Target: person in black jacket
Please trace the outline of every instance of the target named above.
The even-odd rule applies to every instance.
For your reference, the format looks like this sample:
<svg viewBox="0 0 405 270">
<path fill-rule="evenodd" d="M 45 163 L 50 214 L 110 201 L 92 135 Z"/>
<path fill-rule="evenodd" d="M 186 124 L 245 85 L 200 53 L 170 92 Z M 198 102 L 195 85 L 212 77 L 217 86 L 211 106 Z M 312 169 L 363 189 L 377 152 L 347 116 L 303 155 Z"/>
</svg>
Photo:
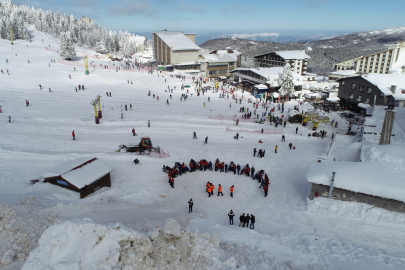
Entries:
<svg viewBox="0 0 405 270">
<path fill-rule="evenodd" d="M 240 226 L 244 227 L 245 221 L 245 214 L 244 213 L 240 216 L 239 220 L 240 219 L 239 227 L 242 227 Z"/>
<path fill-rule="evenodd" d="M 240 175 L 240 171 L 241 167 L 238 163 L 237 167 L 238 175 Z"/>
<path fill-rule="evenodd" d="M 191 198 L 189 202 L 188 201 L 189 207 L 189 213 L 191 213 L 192 212 L 193 202 Z"/>
<path fill-rule="evenodd" d="M 255 217 L 252 213 L 251 215 L 251 220 L 250 229 L 254 229 Z"/>
<path fill-rule="evenodd" d="M 234 214 L 232 208 L 229 213 L 228 213 L 230 225 L 234 225 L 233 217 L 236 215 Z"/>
<path fill-rule="evenodd" d="M 250 214 L 249 216 L 248 212 L 245 218 L 245 223 L 246 227 L 249 227 L 250 218 Z"/>
<path fill-rule="evenodd" d="M 255 170 L 253 166 L 252 165 L 251 172 L 251 178 L 254 179 L 254 174 Z"/>
<path fill-rule="evenodd" d="M 256 156 L 257 151 L 255 147 L 253 151 L 254 152 L 253 156 Z"/>
</svg>

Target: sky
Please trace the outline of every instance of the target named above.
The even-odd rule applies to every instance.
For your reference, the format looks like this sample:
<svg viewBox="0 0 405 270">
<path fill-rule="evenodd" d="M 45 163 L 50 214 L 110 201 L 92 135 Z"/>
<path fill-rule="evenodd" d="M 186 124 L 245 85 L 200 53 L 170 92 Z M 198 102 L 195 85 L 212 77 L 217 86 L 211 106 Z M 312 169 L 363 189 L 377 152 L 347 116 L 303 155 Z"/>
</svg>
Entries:
<svg viewBox="0 0 405 270">
<path fill-rule="evenodd" d="M 26 5 L 76 16 L 80 18 L 83 15 L 94 19 L 95 23 L 110 30 L 120 30 L 135 33 L 160 31 L 164 29 L 171 31 L 181 31 L 197 33 L 245 33 L 296 31 L 334 31 L 351 32 L 377 30 L 401 26 L 405 25 L 402 19 L 405 9 L 404 0 L 280 0 L 251 0 L 247 1 L 229 0 L 206 0 L 202 1 L 192 0 L 62 0 L 11 0 L 14 5 Z"/>
</svg>

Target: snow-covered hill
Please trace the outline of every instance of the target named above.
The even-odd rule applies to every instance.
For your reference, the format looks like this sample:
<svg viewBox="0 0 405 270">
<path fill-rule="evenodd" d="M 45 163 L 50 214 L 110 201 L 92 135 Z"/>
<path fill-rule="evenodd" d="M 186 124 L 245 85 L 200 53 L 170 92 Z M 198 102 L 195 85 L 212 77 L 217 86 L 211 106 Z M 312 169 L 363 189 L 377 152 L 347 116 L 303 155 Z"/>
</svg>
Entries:
<svg viewBox="0 0 405 270">
<path fill-rule="evenodd" d="M 332 70 L 335 63 L 349 59 L 385 50 L 387 46 L 394 43 L 405 39 L 405 27 L 399 27 L 382 30 L 362 32 L 336 36 L 331 38 L 323 38 L 319 40 L 304 42 L 293 42 L 286 44 L 269 41 L 262 41 L 245 39 L 250 37 L 238 37 L 220 38 L 204 42 L 200 47 L 211 50 L 222 49 L 229 47 L 241 51 L 244 57 L 251 57 L 258 54 L 272 51 L 283 50 L 306 50 L 308 55 L 312 58 L 308 64 L 308 71 L 326 76 Z"/>
<path fill-rule="evenodd" d="M 208 119 L 219 114 L 231 117 L 238 114 L 242 105 L 253 111 L 252 103 L 246 103 L 249 93 L 238 91 L 237 96 L 245 101 L 237 105 L 234 100 L 218 97 L 220 92 L 209 91 L 197 97 L 194 84 L 186 101 L 180 99 L 187 90 L 179 90 L 183 83 L 193 84 L 188 76 L 185 82 L 164 74 L 150 74 L 144 70 L 124 70 L 120 63 L 96 58 L 94 50 L 87 48 L 76 48 L 78 59 L 72 62 L 63 61 L 57 54 L 59 40 L 32 29 L 32 42 L 16 40 L 13 47 L 8 40 L 0 39 L 0 80 L 1 84 L 0 103 L 2 110 L 0 117 L 0 259 L 3 269 L 91 269 L 97 265 L 102 269 L 139 269 L 141 264 L 146 269 L 187 269 L 201 267 L 212 269 L 403 269 L 405 252 L 403 223 L 404 215 L 381 210 L 365 214 L 380 218 L 369 218 L 344 214 L 364 206 L 354 203 L 344 209 L 337 203 L 307 202 L 307 184 L 305 173 L 306 167 L 324 156 L 331 142 L 330 135 L 338 130 L 326 124 L 318 126 L 329 133 L 325 139 L 306 137 L 312 126 L 300 127 L 297 135 L 294 124 L 280 127 L 287 141 L 282 143 L 280 135 L 259 134 L 261 129 L 275 130 L 274 125 L 242 122 L 236 127 L 234 121 Z M 103 188 L 82 200 L 73 192 L 47 183 L 30 184 L 29 179 L 36 179 L 43 173 L 65 162 L 80 157 L 95 157 L 115 169 L 111 174 L 112 188 Z M 191 158 L 234 162 L 242 166 L 246 164 L 265 170 L 270 179 L 269 196 L 265 197 L 259 183 L 249 177 L 211 171 L 188 173 L 175 178 L 174 188 L 169 187 L 167 175 L 162 170 L 163 165 L 173 166 L 175 162 L 189 162 Z M 121 143 L 138 143 L 142 136 L 150 137 L 154 145 L 158 145 L 171 156 L 163 159 L 115 151 Z M 99 125 L 95 124 L 91 100 L 101 94 L 103 115 Z M 255 229 L 238 227 L 238 217 L 243 213 L 256 215 Z M 208 198 L 205 187 L 207 181 L 222 185 L 224 196 L 213 196 Z M 82 59 L 87 54 L 91 62 L 90 75 L 85 75 Z M 252 157 L 253 148 L 267 150 L 264 158 Z M 232 209 L 236 213 L 235 225 L 229 225 L 227 213 Z M 297 105 L 303 110 L 311 106 L 288 101 L 286 111 Z M 336 114 L 331 114 L 330 118 L 338 120 L 344 130 L 347 123 Z M 194 200 L 194 211 L 189 214 L 187 201 Z M 180 262 L 186 250 L 191 252 L 186 261 Z M 231 185 L 235 186 L 234 196 L 230 198 L 229 189 Z M 86 86 L 84 91 L 74 90 L 79 84 Z M 123 106 L 131 104 L 134 110 L 125 111 Z M 148 91 L 159 96 L 159 100 L 147 95 Z M 292 151 L 286 146 L 290 142 L 297 147 Z M 260 106 L 256 111 L 260 114 L 267 110 Z M 280 117 L 287 114 L 276 110 L 275 115 Z M 76 140 L 72 141 L 71 130 L 76 132 Z M 135 156 L 139 158 L 140 165 L 133 164 Z M 232 139 L 238 130 L 240 136 L 239 140 Z M 167 88 L 174 89 L 171 100 Z M 132 136 L 131 129 L 136 128 L 137 137 Z M 197 133 L 198 140 L 192 139 L 193 132 Z M 208 144 L 202 143 L 208 135 Z M 278 153 L 273 152 L 278 144 Z"/>
</svg>

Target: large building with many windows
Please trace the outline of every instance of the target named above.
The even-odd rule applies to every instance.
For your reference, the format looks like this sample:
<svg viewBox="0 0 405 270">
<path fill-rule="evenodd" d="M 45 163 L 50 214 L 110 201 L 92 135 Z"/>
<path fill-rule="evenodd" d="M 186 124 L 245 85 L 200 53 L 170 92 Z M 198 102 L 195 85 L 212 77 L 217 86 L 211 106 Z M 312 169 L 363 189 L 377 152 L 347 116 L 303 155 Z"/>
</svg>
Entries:
<svg viewBox="0 0 405 270">
<path fill-rule="evenodd" d="M 207 78 L 227 78 L 231 75 L 230 71 L 241 66 L 241 53 L 236 50 L 228 49 L 226 50 L 217 50 L 213 51 L 208 54 L 201 54 L 199 60 L 201 67 L 201 75 Z"/>
<path fill-rule="evenodd" d="M 389 46 L 388 50 L 370 55 L 360 57 L 354 60 L 354 69 L 357 73 L 364 74 L 372 73 L 383 74 L 387 74 L 391 73 L 391 70 L 397 70 L 401 68 L 401 65 L 405 64 L 405 41 L 398 42 L 400 43 Z M 398 68 L 397 65 L 400 65 Z"/>
<path fill-rule="evenodd" d="M 193 69 L 200 70 L 199 57 L 199 51 L 201 48 L 195 44 L 195 34 L 185 34 L 182 32 L 168 32 L 167 30 L 163 30 L 165 31 L 152 33 L 152 37 L 154 45 L 154 58 L 159 64 L 164 65 L 172 65 L 176 69 Z"/>
<path fill-rule="evenodd" d="M 290 65 L 293 72 L 305 76 L 306 74 L 309 56 L 303 51 L 275 51 L 271 52 L 254 56 L 256 67 L 284 67 L 287 63 Z"/>
</svg>

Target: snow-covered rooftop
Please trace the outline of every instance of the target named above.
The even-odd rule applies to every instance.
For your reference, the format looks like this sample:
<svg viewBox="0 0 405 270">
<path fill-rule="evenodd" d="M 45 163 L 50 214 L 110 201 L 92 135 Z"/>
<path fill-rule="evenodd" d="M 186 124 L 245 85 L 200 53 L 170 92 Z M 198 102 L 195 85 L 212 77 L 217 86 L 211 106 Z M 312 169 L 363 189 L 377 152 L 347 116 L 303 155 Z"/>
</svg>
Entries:
<svg viewBox="0 0 405 270">
<path fill-rule="evenodd" d="M 202 49 L 198 46 L 188 38 L 181 32 L 155 32 L 156 35 L 171 48 L 175 51 L 180 50 L 199 50 Z"/>
<path fill-rule="evenodd" d="M 259 85 L 254 85 L 253 88 L 262 89 L 268 89 L 268 87 L 267 86 L 262 84 L 257 84 Z"/>
<path fill-rule="evenodd" d="M 337 70 L 339 71 L 330 72 L 330 74 L 336 75 L 351 76 L 356 76 L 356 71 L 352 70 Z"/>
<path fill-rule="evenodd" d="M 43 174 L 40 179 L 42 180 L 51 177 L 60 176 L 67 181 L 73 185 L 80 189 L 86 185 L 90 184 L 99 179 L 113 170 L 114 169 L 110 167 L 97 159 L 82 158 L 69 161 Z M 90 162 L 86 164 L 86 162 Z"/>
<path fill-rule="evenodd" d="M 198 60 L 201 62 L 217 63 L 215 62 L 233 62 L 237 61 L 237 56 L 233 54 L 229 54 L 228 53 L 224 54 L 202 54 L 201 56 L 203 59 Z"/>
<path fill-rule="evenodd" d="M 133 42 L 138 43 L 138 44 L 141 43 L 143 44 L 145 42 L 146 38 L 147 37 L 141 36 L 140 36 L 136 35 L 138 36 L 133 36 L 129 37 L 129 40 Z"/>
<path fill-rule="evenodd" d="M 403 72 L 402 67 L 405 66 L 405 51 L 404 53 L 400 54 L 397 60 L 393 65 L 390 71 L 391 72 Z"/>
<path fill-rule="evenodd" d="M 364 79 L 377 86 L 385 95 L 393 95 L 395 98 L 400 98 L 404 95 L 402 94 L 401 93 L 401 89 L 405 89 L 405 74 L 401 73 L 383 74 L 375 74 L 371 73 L 366 76 L 363 76 Z M 396 90 L 396 94 L 392 94 L 391 89 L 392 84 L 397 86 Z"/>
<path fill-rule="evenodd" d="M 296 60 L 310 59 L 311 57 L 306 54 L 305 51 L 300 51 L 296 50 L 298 51 L 275 51 L 276 54 L 283 58 L 287 60 L 298 59 Z"/>
<path fill-rule="evenodd" d="M 393 199 L 405 202 L 405 181 L 403 181 L 403 174 L 398 174 L 398 171 L 386 166 L 386 164 L 378 162 L 345 162 L 326 161 L 313 164 L 307 167 L 306 176 L 308 182 L 312 183 L 325 185 L 329 186 L 332 176 L 332 172 L 336 172 L 334 187 L 385 198 Z M 398 169 L 403 172 L 405 170 L 399 167 Z"/>
</svg>

